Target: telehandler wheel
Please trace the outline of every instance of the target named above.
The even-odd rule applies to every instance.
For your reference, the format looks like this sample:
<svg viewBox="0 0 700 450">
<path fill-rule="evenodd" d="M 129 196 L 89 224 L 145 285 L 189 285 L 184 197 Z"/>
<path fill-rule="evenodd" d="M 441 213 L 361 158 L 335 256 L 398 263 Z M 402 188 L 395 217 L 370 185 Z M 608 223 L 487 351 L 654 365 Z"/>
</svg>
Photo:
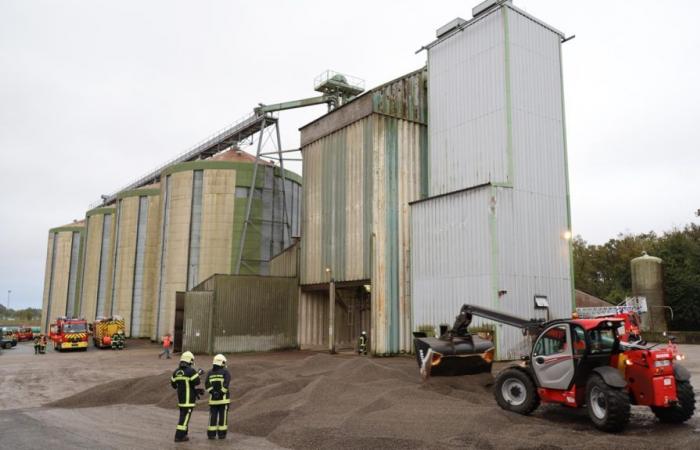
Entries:
<svg viewBox="0 0 700 450">
<path fill-rule="evenodd" d="M 602 431 L 613 432 L 622 430 L 627 424 L 630 418 L 630 403 L 629 396 L 624 390 L 612 387 L 606 384 L 600 376 L 594 374 L 589 379 L 586 386 L 586 399 L 588 414 L 595 426 Z"/>
<path fill-rule="evenodd" d="M 511 368 L 503 371 L 496 378 L 494 393 L 498 405 L 503 409 L 525 415 L 529 414 L 539 407 L 540 401 L 535 384 L 530 376 L 522 370 Z"/>
<path fill-rule="evenodd" d="M 695 396 L 693 388 L 689 381 L 677 381 L 676 390 L 677 391 L 678 403 L 668 407 L 652 407 L 652 411 L 661 422 L 670 423 L 683 423 L 693 416 L 695 409 Z"/>
</svg>

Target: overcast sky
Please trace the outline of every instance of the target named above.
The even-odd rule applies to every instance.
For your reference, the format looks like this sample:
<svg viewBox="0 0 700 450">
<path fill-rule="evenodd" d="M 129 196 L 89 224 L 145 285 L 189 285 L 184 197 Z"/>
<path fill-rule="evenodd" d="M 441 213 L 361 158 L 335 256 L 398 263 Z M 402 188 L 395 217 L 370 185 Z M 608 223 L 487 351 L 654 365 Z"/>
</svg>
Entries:
<svg viewBox="0 0 700 450">
<path fill-rule="evenodd" d="M 457 16 L 470 18 L 475 1 L 246 1 L 56 1 L 0 0 L 0 287 L 0 301 L 6 305 L 7 290 L 12 290 L 12 307 L 41 306 L 48 229 L 83 217 L 88 205 L 185 150 L 245 114 L 260 102 L 269 103 L 313 96 L 313 78 L 330 68 L 365 79 L 369 88 L 424 65 L 426 54 L 413 52 L 434 38 L 435 29 Z M 576 38 L 564 45 L 564 74 L 574 233 L 599 244 L 621 232 L 662 231 L 691 222 L 700 204 L 700 154 L 697 135 L 700 124 L 700 32 L 697 28 L 700 1 L 629 1 L 516 0 L 514 4 Z M 283 147 L 298 147 L 298 127 L 323 113 L 324 106 L 282 114 Z"/>
</svg>

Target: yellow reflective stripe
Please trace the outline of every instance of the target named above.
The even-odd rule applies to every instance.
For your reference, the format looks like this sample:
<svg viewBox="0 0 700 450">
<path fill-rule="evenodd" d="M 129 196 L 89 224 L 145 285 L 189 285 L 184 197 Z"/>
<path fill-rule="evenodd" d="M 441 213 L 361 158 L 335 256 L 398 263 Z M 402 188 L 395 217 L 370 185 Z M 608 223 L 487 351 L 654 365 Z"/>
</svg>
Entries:
<svg viewBox="0 0 700 450">
<path fill-rule="evenodd" d="M 224 426 L 219 426 L 218 429 L 220 431 L 227 431 L 227 425 L 222 425 Z"/>
<path fill-rule="evenodd" d="M 230 403 L 230 399 L 223 399 L 221 400 L 209 400 L 209 405 L 217 405 L 228 404 Z"/>
<path fill-rule="evenodd" d="M 224 425 L 219 427 L 220 430 L 225 431 L 227 430 L 227 425 L 228 421 L 227 421 L 228 405 L 225 409 L 224 407 L 224 419 L 223 421 Z"/>
<path fill-rule="evenodd" d="M 177 424 L 176 429 L 182 431 L 187 431 L 187 427 L 183 425 L 178 425 Z"/>
<path fill-rule="evenodd" d="M 214 388 L 210 387 L 208 388 L 206 388 L 207 393 L 208 392 L 212 392 L 210 391 Z"/>
<path fill-rule="evenodd" d="M 196 373 L 191 377 L 190 376 L 189 380 L 194 380 L 200 376 L 198 375 L 200 374 Z"/>
<path fill-rule="evenodd" d="M 215 431 L 217 430 L 217 426 L 208 426 L 207 429 L 209 431 Z"/>
<path fill-rule="evenodd" d="M 191 410 L 187 412 L 185 419 L 184 426 L 187 427 L 190 418 L 191 412 Z"/>
<path fill-rule="evenodd" d="M 174 376 L 176 377 L 172 377 L 171 380 L 176 381 L 187 381 L 191 380 L 187 377 L 183 376 Z"/>
<path fill-rule="evenodd" d="M 224 379 L 224 376 L 222 375 L 210 375 L 209 378 L 210 380 L 219 379 Z"/>
<path fill-rule="evenodd" d="M 221 388 L 221 389 L 223 393 L 227 393 L 228 391 L 228 389 L 224 387 Z"/>
<path fill-rule="evenodd" d="M 195 407 L 195 404 L 191 403 L 178 403 L 178 407 Z"/>
</svg>

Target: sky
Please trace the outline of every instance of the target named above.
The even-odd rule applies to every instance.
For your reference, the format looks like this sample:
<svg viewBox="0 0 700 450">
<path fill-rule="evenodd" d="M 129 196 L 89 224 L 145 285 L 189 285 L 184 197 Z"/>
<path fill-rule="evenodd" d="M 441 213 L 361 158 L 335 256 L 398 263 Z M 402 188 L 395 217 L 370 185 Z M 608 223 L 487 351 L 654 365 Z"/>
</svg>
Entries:
<svg viewBox="0 0 700 450">
<path fill-rule="evenodd" d="M 249 112 L 259 103 L 272 103 L 314 96 L 313 79 L 328 68 L 364 79 L 369 88 L 425 65 L 426 54 L 414 52 L 434 38 L 436 29 L 458 16 L 469 19 L 476 1 L 273 1 L 68 1 L 0 0 L 0 302 L 6 305 L 8 289 L 12 308 L 41 306 L 48 229 L 83 218 L 89 205 L 196 144 Z M 699 219 L 692 214 L 700 207 L 700 153 L 696 136 L 700 122 L 700 33 L 696 26 L 700 1 L 515 0 L 514 4 L 575 38 L 563 45 L 564 76 L 573 231 L 591 243 L 602 243 L 620 233 L 661 232 Z M 283 148 L 298 148 L 298 128 L 324 113 L 324 105 L 283 113 L 280 118 Z M 301 172 L 299 163 L 290 168 Z"/>
</svg>

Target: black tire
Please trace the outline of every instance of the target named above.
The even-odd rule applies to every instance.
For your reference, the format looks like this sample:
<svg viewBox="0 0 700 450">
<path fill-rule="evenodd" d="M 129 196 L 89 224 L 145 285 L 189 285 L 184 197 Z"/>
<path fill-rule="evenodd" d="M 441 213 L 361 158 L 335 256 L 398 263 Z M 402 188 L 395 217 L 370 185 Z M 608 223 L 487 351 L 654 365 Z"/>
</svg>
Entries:
<svg viewBox="0 0 700 450">
<path fill-rule="evenodd" d="M 693 416 L 695 409 L 695 394 L 692 386 L 689 381 L 677 381 L 676 388 L 678 403 L 668 407 L 656 407 L 652 406 L 652 410 L 656 416 L 661 422 L 668 423 L 675 423 L 677 424 L 685 422 Z"/>
<path fill-rule="evenodd" d="M 595 426 L 602 431 L 611 432 L 621 431 L 628 423 L 630 419 L 630 408 L 631 410 L 629 395 L 624 390 L 607 385 L 603 379 L 598 375 L 593 374 L 589 379 L 586 386 L 586 399 L 588 414 Z"/>
<path fill-rule="evenodd" d="M 519 369 L 511 368 L 505 370 L 498 374 L 495 383 L 494 393 L 497 403 L 502 409 L 525 415 L 532 413 L 539 406 L 540 402 L 535 383 L 529 374 Z"/>
</svg>

